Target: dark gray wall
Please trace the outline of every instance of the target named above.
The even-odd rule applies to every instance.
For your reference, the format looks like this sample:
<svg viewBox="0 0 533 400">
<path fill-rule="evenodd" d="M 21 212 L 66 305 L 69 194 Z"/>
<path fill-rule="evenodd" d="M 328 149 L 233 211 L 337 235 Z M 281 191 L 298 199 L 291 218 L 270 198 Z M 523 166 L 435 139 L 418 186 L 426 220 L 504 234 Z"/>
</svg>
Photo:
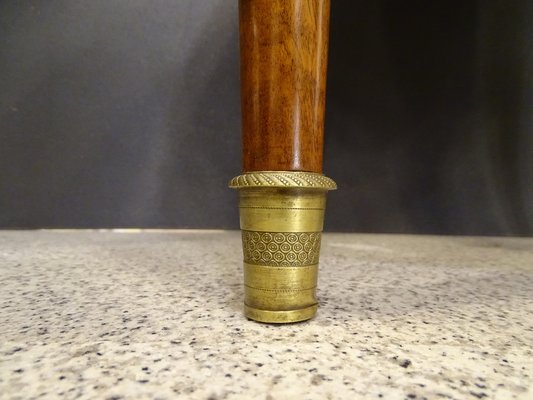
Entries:
<svg viewBox="0 0 533 400">
<path fill-rule="evenodd" d="M 0 1 L 0 227 L 184 227 L 237 228 L 236 194 L 225 188 L 228 180 L 240 171 L 237 0 L 172 0 Z M 533 234 L 532 31 L 527 22 L 533 15 L 531 1 L 451 1 L 381 2 L 333 0 L 328 81 L 325 172 L 337 180 L 340 190 L 329 195 L 327 229 L 344 231 L 529 235 Z"/>
</svg>

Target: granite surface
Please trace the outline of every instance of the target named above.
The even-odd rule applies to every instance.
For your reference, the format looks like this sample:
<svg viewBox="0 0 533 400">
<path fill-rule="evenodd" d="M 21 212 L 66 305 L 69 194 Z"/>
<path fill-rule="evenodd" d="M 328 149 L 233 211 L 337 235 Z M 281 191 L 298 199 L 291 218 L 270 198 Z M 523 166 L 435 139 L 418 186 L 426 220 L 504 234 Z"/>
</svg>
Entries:
<svg viewBox="0 0 533 400">
<path fill-rule="evenodd" d="M 280 327 L 244 320 L 241 311 L 243 294 L 239 232 L 198 231 L 164 232 L 0 232 L 0 398 L 7 399 L 56 398 L 251 399 L 508 399 L 533 399 L 533 239 L 326 234 L 323 241 L 319 283 L 320 310 L 315 320 Z"/>
</svg>

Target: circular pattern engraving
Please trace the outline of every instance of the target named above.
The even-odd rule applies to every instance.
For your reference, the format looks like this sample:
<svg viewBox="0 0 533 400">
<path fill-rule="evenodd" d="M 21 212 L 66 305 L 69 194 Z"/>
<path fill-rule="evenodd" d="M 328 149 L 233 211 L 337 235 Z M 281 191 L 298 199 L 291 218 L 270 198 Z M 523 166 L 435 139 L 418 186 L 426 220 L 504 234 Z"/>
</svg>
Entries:
<svg viewBox="0 0 533 400">
<path fill-rule="evenodd" d="M 281 251 L 285 253 L 287 253 L 291 251 L 291 246 L 290 244 L 286 242 L 287 243 L 282 243 L 280 246 Z"/>
<path fill-rule="evenodd" d="M 283 253 L 279 252 L 275 252 L 277 253 L 274 253 L 274 260 L 278 262 L 282 262 L 284 260 L 284 256 Z"/>
<path fill-rule="evenodd" d="M 253 261 L 257 261 L 260 260 L 261 256 L 261 253 L 257 250 L 253 251 L 252 252 L 252 259 Z"/>
<path fill-rule="evenodd" d="M 291 244 L 293 244 L 297 242 L 298 240 L 298 236 L 296 234 L 292 233 L 288 235 L 287 236 L 287 241 Z"/>
<path fill-rule="evenodd" d="M 291 232 L 287 233 L 275 232 L 258 232 L 242 231 L 244 261 L 253 264 L 272 266 L 300 266 L 317 264 L 319 259 L 320 246 L 321 236 L 320 232 Z"/>
<path fill-rule="evenodd" d="M 269 242 L 271 243 L 268 243 L 267 247 L 269 251 L 270 252 L 274 253 L 278 251 L 279 249 L 279 245 L 273 242 Z"/>
<path fill-rule="evenodd" d="M 285 240 L 285 236 L 281 233 L 276 233 L 274 236 L 274 241 L 279 244 L 279 243 L 283 243 Z"/>
<path fill-rule="evenodd" d="M 265 242 L 263 243 L 268 243 L 272 241 L 272 235 L 269 233 L 263 233 L 261 237 L 261 241 Z"/>
</svg>

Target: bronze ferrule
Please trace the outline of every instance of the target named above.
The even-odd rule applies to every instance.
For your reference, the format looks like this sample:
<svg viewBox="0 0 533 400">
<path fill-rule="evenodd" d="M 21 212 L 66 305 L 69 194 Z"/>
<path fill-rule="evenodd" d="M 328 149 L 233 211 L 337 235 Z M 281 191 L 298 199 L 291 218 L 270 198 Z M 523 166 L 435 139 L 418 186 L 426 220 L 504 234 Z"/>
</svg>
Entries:
<svg viewBox="0 0 533 400">
<path fill-rule="evenodd" d="M 318 173 L 282 171 L 248 172 L 234 178 L 230 183 L 231 188 L 239 189 L 240 226 L 242 231 L 245 294 L 244 303 L 246 316 L 256 321 L 274 323 L 286 323 L 302 321 L 313 317 L 317 310 L 317 302 L 316 293 L 321 236 L 323 225 L 327 191 L 337 189 L 334 181 Z"/>
</svg>

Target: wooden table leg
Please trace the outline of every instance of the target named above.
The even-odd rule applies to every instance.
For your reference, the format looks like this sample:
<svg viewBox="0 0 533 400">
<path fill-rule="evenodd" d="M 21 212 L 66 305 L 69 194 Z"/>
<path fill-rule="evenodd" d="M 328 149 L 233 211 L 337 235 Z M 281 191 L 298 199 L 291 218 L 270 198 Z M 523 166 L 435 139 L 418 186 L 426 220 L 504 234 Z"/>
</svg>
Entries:
<svg viewBox="0 0 533 400">
<path fill-rule="evenodd" d="M 247 317 L 264 322 L 294 322 L 312 318 L 317 310 L 316 289 L 321 234 L 323 223 L 326 192 L 337 187 L 332 180 L 322 175 L 323 141 L 329 14 L 329 0 L 240 0 L 241 86 L 243 150 L 243 174 L 233 179 L 229 186 L 239 190 L 244 259 L 245 301 L 245 313 Z"/>
</svg>

